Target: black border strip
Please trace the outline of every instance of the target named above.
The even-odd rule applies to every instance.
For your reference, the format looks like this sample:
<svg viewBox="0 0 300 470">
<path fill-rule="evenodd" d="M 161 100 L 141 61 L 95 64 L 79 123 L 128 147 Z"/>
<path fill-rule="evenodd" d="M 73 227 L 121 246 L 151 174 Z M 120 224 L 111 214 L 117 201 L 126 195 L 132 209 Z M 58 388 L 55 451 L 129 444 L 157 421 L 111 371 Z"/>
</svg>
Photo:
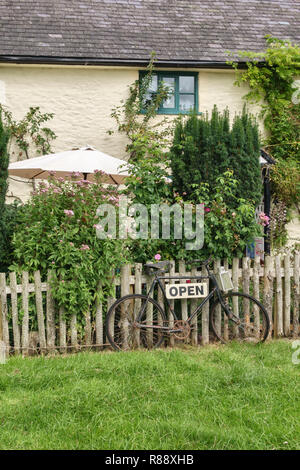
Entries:
<svg viewBox="0 0 300 470">
<path fill-rule="evenodd" d="M 0 62 L 4 63 L 27 64 L 45 64 L 68 65 L 80 65 L 91 66 L 96 65 L 119 66 L 131 66 L 145 67 L 149 64 L 149 60 L 141 59 L 119 59 L 103 58 L 81 57 L 83 58 L 69 57 L 43 56 L 30 56 L 8 55 L 0 55 Z M 216 62 L 218 61 L 170 60 L 158 60 L 154 62 L 156 67 L 189 68 L 204 68 L 227 69 L 232 69 L 231 65 L 222 61 Z M 238 67 L 241 68 L 246 68 L 246 62 L 239 62 Z"/>
</svg>

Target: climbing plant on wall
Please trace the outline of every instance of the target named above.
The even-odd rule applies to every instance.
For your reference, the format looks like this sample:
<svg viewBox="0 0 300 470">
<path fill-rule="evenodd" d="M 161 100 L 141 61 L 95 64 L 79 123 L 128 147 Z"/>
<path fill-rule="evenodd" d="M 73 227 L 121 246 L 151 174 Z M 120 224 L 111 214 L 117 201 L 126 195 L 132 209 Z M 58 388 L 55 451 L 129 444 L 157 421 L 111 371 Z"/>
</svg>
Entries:
<svg viewBox="0 0 300 470">
<path fill-rule="evenodd" d="M 296 79 L 300 77 L 300 46 L 289 41 L 266 36 L 267 49 L 263 52 L 259 53 L 244 51 L 237 54 L 240 59 L 247 59 L 245 70 L 240 70 L 238 62 L 231 62 L 236 71 L 236 85 L 247 83 L 251 89 L 244 98 L 251 102 L 261 102 L 261 112 L 268 135 L 265 143 L 268 150 L 275 159 L 281 158 L 286 159 L 294 158 L 300 162 L 300 81 Z"/>
<path fill-rule="evenodd" d="M 264 144 L 266 149 L 277 162 L 270 170 L 270 176 L 274 200 L 277 206 L 273 206 L 271 215 L 270 234 L 273 249 L 283 246 L 287 239 L 286 225 L 291 219 L 291 209 L 296 207 L 299 212 L 300 192 L 300 81 L 300 46 L 288 40 L 281 40 L 266 35 L 266 51 L 259 53 L 244 51 L 239 53 L 237 58 L 246 60 L 246 69 L 240 69 L 238 62 L 231 62 L 236 71 L 236 85 L 247 83 L 250 89 L 244 98 L 250 102 L 259 102 L 261 106 L 261 113 L 267 134 Z"/>
</svg>

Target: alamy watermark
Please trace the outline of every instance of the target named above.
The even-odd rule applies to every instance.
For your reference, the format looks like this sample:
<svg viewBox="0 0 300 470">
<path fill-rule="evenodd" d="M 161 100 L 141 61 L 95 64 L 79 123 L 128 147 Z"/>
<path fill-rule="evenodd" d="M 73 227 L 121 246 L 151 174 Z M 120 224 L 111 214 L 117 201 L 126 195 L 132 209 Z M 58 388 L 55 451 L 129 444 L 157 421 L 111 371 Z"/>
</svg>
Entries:
<svg viewBox="0 0 300 470">
<path fill-rule="evenodd" d="M 95 225 L 97 237 L 100 239 L 124 239 L 128 238 L 135 239 L 144 239 L 185 240 L 185 250 L 199 250 L 203 247 L 204 239 L 204 204 L 177 204 L 169 205 L 165 203 L 159 204 L 152 204 L 149 208 L 142 204 L 138 203 L 130 204 L 129 198 L 125 196 L 120 196 L 117 206 L 114 204 L 106 203 L 99 206 L 97 210 L 97 215 L 99 218 L 99 223 Z"/>
<path fill-rule="evenodd" d="M 295 349 L 295 351 L 292 355 L 292 363 L 296 365 L 300 364 L 300 340 L 296 340 L 292 342 L 292 349 Z"/>
<path fill-rule="evenodd" d="M 300 80 L 295 80 L 293 83 L 293 87 L 294 91 L 292 95 L 292 103 L 298 105 L 300 102 Z"/>
</svg>

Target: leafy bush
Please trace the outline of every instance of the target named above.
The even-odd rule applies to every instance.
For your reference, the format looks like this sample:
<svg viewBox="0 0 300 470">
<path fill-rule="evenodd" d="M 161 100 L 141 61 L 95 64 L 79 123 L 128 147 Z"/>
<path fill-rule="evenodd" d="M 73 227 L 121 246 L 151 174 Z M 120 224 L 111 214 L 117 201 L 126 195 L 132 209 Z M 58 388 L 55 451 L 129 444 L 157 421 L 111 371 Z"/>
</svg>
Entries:
<svg viewBox="0 0 300 470">
<path fill-rule="evenodd" d="M 299 93 L 295 79 L 299 75 L 300 47 L 288 40 L 282 40 L 266 35 L 267 49 L 262 53 L 246 51 L 238 53 L 239 58 L 247 59 L 247 70 L 240 70 L 237 62 L 231 63 L 236 71 L 237 79 L 235 83 L 239 86 L 244 83 L 249 84 L 250 90 L 245 97 L 249 102 L 260 102 L 265 126 L 268 131 L 268 136 L 266 140 L 266 144 L 274 159 L 294 159 L 300 162 L 300 116 Z"/>
<path fill-rule="evenodd" d="M 107 201 L 117 206 L 118 195 L 113 187 L 104 188 L 100 181 L 101 176 L 98 172 L 98 183 L 93 183 L 84 180 L 78 181 L 66 181 L 62 178 L 51 178 L 49 183 L 42 183 L 33 195 L 32 199 L 23 206 L 20 212 L 20 220 L 13 239 L 14 255 L 15 260 L 10 269 L 18 271 L 27 270 L 31 272 L 40 269 L 44 278 L 49 268 L 55 270 L 56 274 L 52 282 L 54 290 L 53 295 L 58 304 L 64 306 L 67 314 L 87 312 L 96 296 L 97 286 L 100 280 L 103 286 L 103 293 L 107 293 L 111 285 L 111 277 L 114 267 L 118 267 L 125 259 L 126 250 L 123 249 L 123 241 L 111 239 L 99 240 L 96 236 L 96 228 L 98 217 L 96 213 L 98 206 Z"/>
<path fill-rule="evenodd" d="M 212 255 L 217 258 L 230 258 L 243 255 L 247 244 L 251 242 L 255 236 L 262 234 L 262 227 L 255 220 L 255 205 L 251 202 L 239 197 L 238 192 L 239 182 L 233 176 L 233 171 L 226 171 L 217 178 L 212 189 L 208 183 L 193 184 L 191 189 L 192 193 L 187 201 L 187 196 L 172 192 L 172 185 L 167 182 L 167 173 L 159 164 L 145 160 L 132 163 L 131 170 L 131 176 L 127 180 L 127 194 L 131 194 L 133 203 L 142 203 L 150 210 L 151 204 L 167 203 L 170 207 L 175 203 L 180 204 L 183 210 L 184 204 L 204 204 L 204 247 L 200 250 L 186 250 L 185 246 L 186 240 L 184 238 L 179 240 L 174 238 L 174 217 L 171 221 L 170 239 L 150 239 L 150 220 L 148 239 L 142 239 L 132 240 L 129 245 L 132 261 L 143 262 L 153 259 L 156 253 L 161 254 L 163 259 L 188 260 L 197 258 L 204 259 Z M 193 218 L 195 228 L 195 212 Z M 161 225 L 161 213 L 160 215 L 160 227 Z"/>
</svg>

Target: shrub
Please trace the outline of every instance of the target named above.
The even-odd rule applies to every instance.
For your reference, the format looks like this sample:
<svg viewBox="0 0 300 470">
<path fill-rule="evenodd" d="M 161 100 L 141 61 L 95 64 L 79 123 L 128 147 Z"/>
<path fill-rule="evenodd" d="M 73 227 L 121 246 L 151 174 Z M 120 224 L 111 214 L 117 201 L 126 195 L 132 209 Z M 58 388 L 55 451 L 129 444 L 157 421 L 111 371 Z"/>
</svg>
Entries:
<svg viewBox="0 0 300 470">
<path fill-rule="evenodd" d="M 52 282 L 53 286 L 53 293 L 58 305 L 64 306 L 67 314 L 84 313 L 89 309 L 96 295 L 97 287 L 100 280 L 103 287 L 103 294 L 108 293 L 114 268 L 119 266 L 125 259 L 126 250 L 123 249 L 123 241 L 111 239 L 99 240 L 96 236 L 96 228 L 98 217 L 96 213 L 98 206 L 107 201 L 116 205 L 118 196 L 115 189 L 111 187 L 104 188 L 98 175 L 98 183 L 92 183 L 88 181 L 66 181 L 62 178 L 51 178 L 49 183 L 42 183 L 33 195 L 32 199 L 23 206 L 20 212 L 20 220 L 13 239 L 14 255 L 15 260 L 11 268 L 18 271 L 27 270 L 31 272 L 40 269 L 44 278 L 49 268 L 55 270 L 56 274 Z"/>
<path fill-rule="evenodd" d="M 228 109 L 220 114 L 215 105 L 210 119 L 207 113 L 202 119 L 195 115 L 190 116 L 185 120 L 181 119 L 176 123 L 173 142 L 170 152 L 170 156 L 174 191 L 181 193 L 186 193 L 186 198 L 190 198 L 195 184 L 208 183 L 210 191 L 214 191 L 216 179 L 228 169 L 234 170 L 234 176 L 240 183 L 236 189 L 237 196 L 252 201 L 256 204 L 260 202 L 262 191 L 261 173 L 259 159 L 260 145 L 257 124 L 244 108 L 242 115 L 235 117 L 231 131 L 230 129 Z"/>
</svg>

